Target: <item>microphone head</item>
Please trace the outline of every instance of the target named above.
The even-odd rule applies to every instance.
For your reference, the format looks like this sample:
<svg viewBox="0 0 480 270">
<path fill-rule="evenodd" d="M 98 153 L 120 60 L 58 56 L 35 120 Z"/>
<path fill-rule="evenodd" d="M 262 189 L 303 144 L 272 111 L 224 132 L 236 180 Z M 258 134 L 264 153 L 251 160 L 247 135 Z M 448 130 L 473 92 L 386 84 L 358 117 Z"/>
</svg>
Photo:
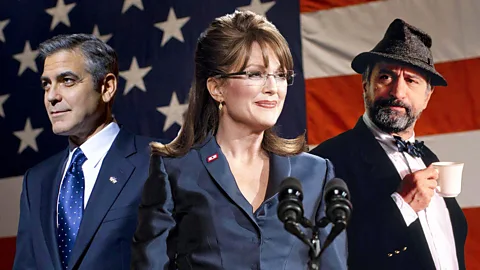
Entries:
<svg viewBox="0 0 480 270">
<path fill-rule="evenodd" d="M 282 181 L 279 188 L 279 200 L 282 201 L 285 197 L 292 196 L 298 197 L 301 202 L 303 199 L 303 193 L 302 186 L 299 180 L 293 177 L 288 177 Z"/>
<path fill-rule="evenodd" d="M 325 190 L 325 201 L 329 201 L 331 197 L 337 195 L 345 198 L 349 200 L 350 198 L 349 192 L 348 188 L 346 184 L 342 179 L 338 178 L 334 178 L 326 183 Z"/>
<path fill-rule="evenodd" d="M 345 226 L 349 219 L 353 208 L 351 203 L 349 199 L 350 197 L 348 188 L 346 184 L 341 178 L 335 178 L 329 181 L 328 181 L 325 187 L 324 196 L 326 204 L 326 215 L 329 220 L 334 224 L 339 223 L 343 223 Z"/>
<path fill-rule="evenodd" d="M 277 210 L 277 214 L 279 218 L 282 222 L 291 221 L 296 221 L 303 217 L 303 203 L 302 205 L 303 196 L 302 187 L 300 182 L 297 178 L 289 177 L 282 181 L 279 190 L 279 194 L 278 196 L 279 200 L 279 204 Z"/>
</svg>

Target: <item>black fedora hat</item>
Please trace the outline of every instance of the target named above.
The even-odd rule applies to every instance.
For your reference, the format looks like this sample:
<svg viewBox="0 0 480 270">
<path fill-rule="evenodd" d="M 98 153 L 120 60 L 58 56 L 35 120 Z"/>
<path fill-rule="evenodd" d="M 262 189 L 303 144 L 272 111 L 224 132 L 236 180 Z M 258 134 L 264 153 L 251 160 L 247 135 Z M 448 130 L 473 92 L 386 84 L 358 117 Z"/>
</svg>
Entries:
<svg viewBox="0 0 480 270">
<path fill-rule="evenodd" d="M 435 70 L 432 54 L 430 48 L 432 44 L 432 39 L 428 34 L 420 29 L 413 26 L 400 19 L 395 19 L 388 28 L 383 38 L 371 51 L 361 53 L 354 58 L 351 64 L 352 69 L 358 73 L 362 74 L 369 64 L 384 60 L 396 61 L 405 64 L 418 68 L 424 71 L 429 75 L 431 86 L 447 86 L 447 83 L 443 76 Z"/>
</svg>

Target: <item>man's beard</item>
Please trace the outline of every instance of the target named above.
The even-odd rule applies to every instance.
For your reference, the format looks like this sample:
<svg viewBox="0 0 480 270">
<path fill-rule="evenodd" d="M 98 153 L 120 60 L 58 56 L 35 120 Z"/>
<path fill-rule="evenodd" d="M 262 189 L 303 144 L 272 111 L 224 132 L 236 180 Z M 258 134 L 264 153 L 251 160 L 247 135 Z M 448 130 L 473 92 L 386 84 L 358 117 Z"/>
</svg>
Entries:
<svg viewBox="0 0 480 270">
<path fill-rule="evenodd" d="M 394 98 L 386 99 L 379 99 L 373 102 L 368 98 L 365 99 L 367 107 L 368 114 L 373 123 L 379 128 L 383 131 L 387 133 L 397 133 L 405 131 L 407 128 L 411 127 L 420 116 L 421 112 L 416 115 L 415 114 L 410 106 L 401 101 Z M 391 109 L 390 106 L 396 106 L 404 108 L 405 112 L 396 111 Z"/>
</svg>

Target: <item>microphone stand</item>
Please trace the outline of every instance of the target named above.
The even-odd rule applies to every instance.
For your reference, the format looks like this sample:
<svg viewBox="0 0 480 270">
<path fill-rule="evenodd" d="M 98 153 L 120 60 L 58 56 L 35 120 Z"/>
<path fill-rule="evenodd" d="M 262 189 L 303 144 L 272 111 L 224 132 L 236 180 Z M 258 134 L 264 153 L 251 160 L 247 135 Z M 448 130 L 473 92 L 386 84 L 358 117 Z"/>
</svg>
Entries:
<svg viewBox="0 0 480 270">
<path fill-rule="evenodd" d="M 325 216 L 321 219 L 318 225 L 313 225 L 311 221 L 302 216 L 300 223 L 293 221 L 287 221 L 285 224 L 285 229 L 294 235 L 307 245 L 309 246 L 309 255 L 308 270 L 319 270 L 319 258 L 325 249 L 331 243 L 327 243 L 321 250 L 319 235 L 319 229 L 327 226 L 330 221 Z M 308 240 L 304 232 L 301 230 L 300 225 L 304 227 L 312 230 L 312 239 Z"/>
</svg>

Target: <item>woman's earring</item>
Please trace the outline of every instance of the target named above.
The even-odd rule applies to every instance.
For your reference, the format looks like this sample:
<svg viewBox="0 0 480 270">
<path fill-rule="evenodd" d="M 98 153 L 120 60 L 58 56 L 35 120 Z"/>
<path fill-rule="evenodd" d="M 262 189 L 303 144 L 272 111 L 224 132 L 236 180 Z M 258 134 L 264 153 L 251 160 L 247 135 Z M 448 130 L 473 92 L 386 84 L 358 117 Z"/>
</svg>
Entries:
<svg viewBox="0 0 480 270">
<path fill-rule="evenodd" d="M 223 107 L 223 102 L 219 102 L 218 109 L 219 107 L 219 111 L 221 111 Z"/>
</svg>

